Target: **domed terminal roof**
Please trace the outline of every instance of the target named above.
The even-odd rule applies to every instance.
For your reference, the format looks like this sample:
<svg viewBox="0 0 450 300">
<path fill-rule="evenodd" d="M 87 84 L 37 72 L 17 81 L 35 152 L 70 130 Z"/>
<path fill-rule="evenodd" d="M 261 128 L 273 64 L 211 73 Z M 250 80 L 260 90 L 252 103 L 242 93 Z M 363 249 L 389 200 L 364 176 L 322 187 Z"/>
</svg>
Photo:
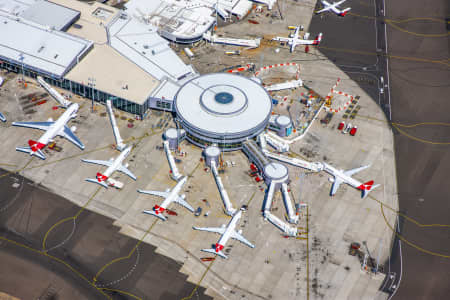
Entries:
<svg viewBox="0 0 450 300">
<path fill-rule="evenodd" d="M 175 98 L 175 108 L 178 118 L 187 126 L 198 131 L 207 136 L 221 136 L 228 137 L 239 136 L 247 134 L 249 135 L 261 129 L 261 126 L 265 126 L 270 116 L 272 108 L 272 102 L 270 97 L 264 88 L 256 82 L 242 76 L 222 73 L 216 73 L 200 76 L 189 81 L 179 89 Z"/>
</svg>

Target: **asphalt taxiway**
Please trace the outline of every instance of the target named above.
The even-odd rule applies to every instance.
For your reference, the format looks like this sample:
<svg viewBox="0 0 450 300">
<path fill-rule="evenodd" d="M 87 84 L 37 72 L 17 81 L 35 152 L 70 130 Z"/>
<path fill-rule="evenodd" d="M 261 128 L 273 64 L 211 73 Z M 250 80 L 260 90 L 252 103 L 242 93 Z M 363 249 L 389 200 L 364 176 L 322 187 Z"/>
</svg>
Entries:
<svg viewBox="0 0 450 300">
<path fill-rule="evenodd" d="M 400 213 L 397 224 L 391 224 L 393 230 L 398 230 L 398 235 L 393 244 L 391 259 L 386 266 L 392 275 L 382 287 L 386 291 L 391 293 L 392 299 L 442 299 L 448 297 L 450 290 L 448 283 L 450 279 L 449 226 L 450 205 L 448 199 L 450 187 L 446 184 L 450 162 L 449 146 L 450 126 L 448 95 L 450 91 L 450 73 L 447 22 L 448 3 L 440 0 L 428 2 L 414 0 L 407 3 L 391 2 L 378 1 L 348 2 L 353 9 L 344 19 L 331 14 L 313 17 L 310 32 L 324 32 L 324 39 L 319 50 L 357 82 L 368 93 L 379 99 L 379 104 L 390 121 L 394 131 Z M 371 77 L 377 84 L 369 84 Z M 381 85 L 381 75 L 385 81 Z M 384 88 L 382 95 L 379 88 Z M 368 80 L 362 80 L 366 75 Z"/>
<path fill-rule="evenodd" d="M 155 252 L 155 247 L 145 243 L 137 245 L 137 241 L 119 233 L 119 228 L 112 225 L 113 220 L 86 210 L 76 218 L 72 218 L 80 211 L 80 207 L 34 183 L 14 173 L 8 174 L 4 171 L 0 171 L 0 189 L 2 193 L 0 204 L 0 259 L 2 263 L 0 270 L 0 290 L 21 299 L 36 299 L 40 297 L 57 297 L 61 299 L 144 299 L 180 299 L 189 295 L 196 286 L 186 281 L 187 276 L 179 272 L 181 264 Z M 104 272 L 94 280 L 97 270 L 115 258 L 129 255 L 127 259 L 115 265 L 114 270 Z M 204 294 L 204 288 L 198 287 L 196 291 L 196 299 L 212 299 Z M 52 232 L 48 230 L 58 220 L 67 220 Z"/>
</svg>

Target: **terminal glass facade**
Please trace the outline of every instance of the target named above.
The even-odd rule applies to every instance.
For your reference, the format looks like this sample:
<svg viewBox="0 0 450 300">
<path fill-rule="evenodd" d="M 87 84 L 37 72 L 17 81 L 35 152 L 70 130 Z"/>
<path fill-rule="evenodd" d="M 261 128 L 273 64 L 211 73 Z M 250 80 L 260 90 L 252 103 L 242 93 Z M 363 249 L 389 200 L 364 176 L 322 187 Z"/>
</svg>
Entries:
<svg viewBox="0 0 450 300">
<path fill-rule="evenodd" d="M 41 76 L 45 81 L 51 85 L 68 90 L 72 93 L 95 101 L 101 103 L 106 103 L 106 100 L 111 99 L 115 108 L 133 114 L 138 115 L 142 118 L 143 114 L 148 109 L 148 105 L 147 101 L 144 105 L 140 105 L 126 99 L 120 98 L 102 91 L 96 89 L 92 87 L 69 80 L 59 78 L 51 74 L 41 70 L 36 69 L 26 65 L 17 64 L 0 57 L 0 67 L 9 71 L 24 75 L 24 76 L 36 79 L 37 76 Z"/>
</svg>

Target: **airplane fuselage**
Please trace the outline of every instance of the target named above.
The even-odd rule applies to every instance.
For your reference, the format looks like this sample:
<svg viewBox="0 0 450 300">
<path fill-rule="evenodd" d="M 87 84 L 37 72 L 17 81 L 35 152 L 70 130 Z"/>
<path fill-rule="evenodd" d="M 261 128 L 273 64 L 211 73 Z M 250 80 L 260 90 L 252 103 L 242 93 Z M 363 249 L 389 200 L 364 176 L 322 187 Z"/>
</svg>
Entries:
<svg viewBox="0 0 450 300">
<path fill-rule="evenodd" d="M 218 252 L 222 250 L 234 231 L 237 224 L 242 214 L 242 212 L 240 209 L 232 218 L 228 224 L 225 231 L 216 244 L 216 252 Z"/>
<path fill-rule="evenodd" d="M 125 150 L 121 152 L 119 156 L 113 161 L 111 166 L 110 166 L 104 171 L 102 175 L 109 177 L 121 166 L 123 161 L 124 161 L 131 151 L 132 147 L 133 146 L 128 146 Z"/>
<path fill-rule="evenodd" d="M 72 103 L 68 108 L 49 128 L 39 139 L 38 142 L 39 143 L 43 145 L 46 145 L 54 139 L 54 137 L 61 133 L 63 131 L 64 127 L 72 118 L 76 117 L 76 114 L 80 106 L 76 103 Z"/>
<path fill-rule="evenodd" d="M 324 171 L 335 177 L 339 177 L 342 181 L 350 185 L 355 188 L 360 189 L 363 183 L 345 174 L 344 174 L 343 170 L 339 170 L 328 164 L 324 162 L 323 164 L 324 166 Z"/>
<path fill-rule="evenodd" d="M 179 198 L 179 194 L 183 186 L 186 182 L 187 181 L 187 177 L 185 177 L 179 181 L 176 185 L 170 192 L 169 194 L 161 204 L 162 205 L 155 205 L 154 209 L 156 213 L 157 209 L 158 210 L 162 213 L 178 196 Z M 162 211 L 161 209 L 162 207 Z"/>
</svg>

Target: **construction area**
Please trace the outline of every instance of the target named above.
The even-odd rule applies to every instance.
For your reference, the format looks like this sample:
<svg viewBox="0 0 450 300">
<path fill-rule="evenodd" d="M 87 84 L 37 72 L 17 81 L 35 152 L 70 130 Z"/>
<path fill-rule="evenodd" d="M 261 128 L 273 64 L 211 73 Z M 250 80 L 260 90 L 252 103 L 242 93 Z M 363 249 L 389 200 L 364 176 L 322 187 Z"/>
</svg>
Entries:
<svg viewBox="0 0 450 300">
<path fill-rule="evenodd" d="M 169 45 L 187 65 L 191 65 L 201 75 L 185 81 L 174 97 L 175 109 L 150 110 L 143 117 L 110 108 L 102 104 L 55 87 L 63 97 L 80 106 L 76 117 L 69 124 L 76 126 L 76 136 L 86 145 L 83 151 L 61 137 L 43 149 L 46 161 L 15 151 L 15 148 L 26 144 L 28 138 L 38 140 L 41 132 L 12 126 L 11 122 L 55 120 L 65 112 L 34 79 L 3 70 L 0 75 L 4 80 L 0 90 L 0 110 L 8 120 L 0 124 L 0 137 L 3 142 L 0 165 L 3 169 L 18 173 L 51 191 L 66 198 L 81 208 L 112 218 L 120 233 L 156 247 L 156 252 L 176 261 L 192 283 L 206 289 L 205 294 L 217 299 L 386 299 L 388 295 L 379 290 L 387 274 L 383 267 L 391 251 L 392 235 L 390 224 L 395 223 L 398 208 L 393 137 L 384 114 L 375 101 L 344 73 L 312 46 L 307 52 L 299 49 L 289 54 L 289 47 L 270 40 L 276 35 L 286 35 L 287 25 L 302 24 L 307 30 L 316 1 L 309 6 L 283 0 L 282 9 L 254 8 L 244 19 L 223 24 L 214 32 L 219 36 L 260 40 L 259 48 L 251 48 L 200 41 L 193 43 L 188 54 L 182 44 Z M 232 132 L 211 126 L 208 132 L 187 119 L 195 113 L 180 105 L 184 88 L 190 96 L 199 85 L 199 102 L 208 109 L 220 107 L 230 101 L 240 113 L 252 105 L 251 95 L 261 93 L 259 106 L 251 109 L 252 114 L 261 111 L 260 124 Z M 81 163 L 81 159 L 106 159 L 118 157 L 117 132 L 121 134 L 122 142 L 132 147 L 126 167 L 136 175 L 136 181 L 117 171 L 109 178 L 123 184 L 106 188 L 86 181 L 105 167 Z M 197 231 L 191 227 L 218 227 L 229 222 L 233 214 L 242 207 L 246 208 L 236 228 L 256 247 L 250 248 L 232 239 L 223 248 L 228 260 L 201 251 L 216 243 L 219 236 Z M 138 193 L 137 189 L 165 191 L 174 187 L 184 175 L 188 180 L 180 192 L 194 209 L 195 213 L 173 203 L 165 214 L 167 222 L 143 213 L 161 202 L 161 198 Z M 330 196 L 333 180 L 326 168 L 328 164 L 347 171 L 365 165 L 371 166 L 353 177 L 381 184 L 366 197 L 361 198 L 361 191 L 343 183 L 334 196 Z M 57 217 L 43 238 L 46 249 L 62 247 L 66 241 L 52 234 L 65 220 Z M 113 260 L 98 271 L 91 284 L 100 286 L 106 277 L 110 278 L 117 266 Z M 223 94 L 219 105 L 205 95 L 209 88 Z M 238 76 L 234 73 L 244 76 L 236 81 L 249 83 L 246 87 L 230 84 L 226 76 Z M 131 293 L 143 299 L 154 299 L 136 287 Z M 64 225 L 69 240 L 75 226 Z M 127 257 L 119 264 L 135 264 Z M 217 82 L 204 83 L 213 75 Z M 110 122 L 119 130 L 112 132 Z M 350 121 L 354 125 L 344 132 Z M 351 135 L 350 128 L 358 128 Z M 227 113 L 214 111 L 219 116 Z"/>
</svg>

